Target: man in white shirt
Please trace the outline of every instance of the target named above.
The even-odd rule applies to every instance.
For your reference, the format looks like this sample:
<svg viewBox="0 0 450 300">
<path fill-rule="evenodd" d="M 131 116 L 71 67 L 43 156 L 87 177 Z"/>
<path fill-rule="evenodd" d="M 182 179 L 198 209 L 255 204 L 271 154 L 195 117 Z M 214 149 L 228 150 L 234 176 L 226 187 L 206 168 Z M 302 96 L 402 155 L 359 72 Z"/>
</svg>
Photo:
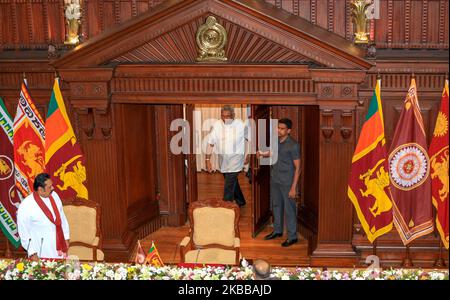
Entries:
<svg viewBox="0 0 450 300">
<path fill-rule="evenodd" d="M 218 154 L 220 170 L 225 179 L 224 190 L 224 200 L 229 201 L 235 200 L 240 207 L 244 206 L 246 202 L 238 181 L 238 175 L 243 169 L 244 165 L 248 163 L 248 155 L 245 154 L 245 140 L 248 140 L 248 127 L 240 120 L 234 120 L 234 108 L 228 105 L 224 105 L 221 110 L 221 119 L 214 124 L 209 136 L 208 145 L 206 153 L 206 165 L 208 173 L 212 171 L 212 166 L 210 161 L 210 157 L 213 150 Z"/>
<path fill-rule="evenodd" d="M 17 212 L 18 231 L 23 248 L 27 250 L 28 257 L 34 261 L 40 258 L 51 259 L 61 259 L 66 257 L 70 238 L 69 226 L 63 210 L 63 206 L 61 200 L 54 190 L 53 184 L 49 174 L 42 173 L 36 176 L 33 186 L 34 192 L 25 198 L 20 205 Z"/>
</svg>

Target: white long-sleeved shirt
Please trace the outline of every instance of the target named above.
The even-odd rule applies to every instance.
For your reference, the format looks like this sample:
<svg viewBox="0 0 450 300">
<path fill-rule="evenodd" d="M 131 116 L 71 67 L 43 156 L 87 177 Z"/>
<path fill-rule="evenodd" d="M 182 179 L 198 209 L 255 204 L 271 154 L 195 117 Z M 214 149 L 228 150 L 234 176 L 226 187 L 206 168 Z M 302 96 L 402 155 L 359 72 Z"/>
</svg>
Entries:
<svg viewBox="0 0 450 300">
<path fill-rule="evenodd" d="M 213 145 L 214 147 L 213 151 L 218 154 L 220 169 L 221 173 L 240 172 L 244 168 L 245 145 L 245 140 L 248 140 L 248 128 L 241 120 L 234 120 L 229 124 L 225 124 L 222 120 L 218 120 L 214 124 L 212 129 L 208 137 L 208 144 Z"/>
<path fill-rule="evenodd" d="M 22 246 L 25 250 L 28 249 L 28 257 L 36 253 L 41 258 L 55 258 L 59 259 L 64 257 L 59 255 L 56 246 L 56 226 L 47 217 L 36 202 L 32 193 L 23 200 L 18 209 L 17 216 L 18 230 Z M 69 225 L 63 210 L 63 206 L 61 200 L 55 191 L 51 193 L 59 212 L 61 219 L 61 224 L 65 240 L 69 240 L 70 236 Z M 55 215 L 49 198 L 41 197 L 41 198 L 52 214 L 55 219 Z"/>
</svg>

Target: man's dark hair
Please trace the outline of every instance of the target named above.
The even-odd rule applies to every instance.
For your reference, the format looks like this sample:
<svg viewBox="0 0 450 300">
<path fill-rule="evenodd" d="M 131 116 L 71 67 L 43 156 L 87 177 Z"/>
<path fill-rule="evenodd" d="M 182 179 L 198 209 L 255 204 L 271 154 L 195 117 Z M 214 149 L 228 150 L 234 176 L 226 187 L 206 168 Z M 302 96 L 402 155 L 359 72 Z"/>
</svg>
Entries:
<svg viewBox="0 0 450 300">
<path fill-rule="evenodd" d="M 288 129 L 292 129 L 292 121 L 290 119 L 286 118 L 283 118 L 278 121 L 278 122 L 286 125 Z"/>
<path fill-rule="evenodd" d="M 45 188 L 45 182 L 49 179 L 51 179 L 50 175 L 46 173 L 41 173 L 36 176 L 34 181 L 33 186 L 34 191 L 38 191 L 39 186 L 40 187 Z"/>
</svg>

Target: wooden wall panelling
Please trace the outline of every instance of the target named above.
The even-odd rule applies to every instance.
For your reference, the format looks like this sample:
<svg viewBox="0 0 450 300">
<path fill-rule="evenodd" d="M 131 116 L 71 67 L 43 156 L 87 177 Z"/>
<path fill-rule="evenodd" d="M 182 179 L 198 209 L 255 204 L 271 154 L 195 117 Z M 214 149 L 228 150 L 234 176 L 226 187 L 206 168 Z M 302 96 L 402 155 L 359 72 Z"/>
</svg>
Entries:
<svg viewBox="0 0 450 300">
<path fill-rule="evenodd" d="M 319 172 L 317 171 L 320 164 L 319 161 L 319 144 L 320 116 L 318 106 L 313 105 L 302 107 L 304 117 L 302 124 L 304 137 L 303 138 L 303 148 L 302 146 L 304 160 L 303 167 L 303 192 L 302 201 L 299 206 L 299 225 L 301 234 L 308 239 L 308 252 L 310 255 L 317 246 L 318 220 L 319 196 Z"/>
<path fill-rule="evenodd" d="M 380 1 L 380 19 L 376 20 L 376 48 L 401 48 L 406 49 L 410 48 L 431 49 L 448 49 L 448 0 L 404 0 L 400 1 L 390 0 Z"/>
<path fill-rule="evenodd" d="M 84 139 L 84 146 L 87 163 L 88 177 L 88 184 L 91 198 L 103 206 L 102 226 L 104 237 L 104 250 L 107 260 L 124 260 L 128 258 L 128 251 L 131 241 L 125 241 L 133 238 L 127 234 L 127 210 L 126 195 L 123 185 L 124 180 L 123 171 L 119 166 L 119 162 L 124 158 L 119 154 L 122 154 L 122 143 L 117 135 L 117 131 L 111 128 L 112 132 L 110 134 L 106 129 L 105 136 L 102 129 L 97 127 L 100 122 L 105 122 L 104 118 L 113 118 L 112 122 L 115 121 L 113 115 L 118 113 L 117 108 L 113 106 L 108 110 L 92 109 L 95 129 L 94 136 L 90 140 Z"/>
<path fill-rule="evenodd" d="M 411 48 L 414 47 L 410 45 L 417 45 L 421 44 L 422 40 L 422 10 L 423 8 L 422 1 L 416 1 L 412 0 L 410 4 L 411 7 L 410 12 L 411 13 L 410 20 L 411 21 L 413 26 L 410 26 L 410 35 L 409 33 L 410 38 L 409 43 Z"/>
<path fill-rule="evenodd" d="M 428 11 L 426 24 L 423 24 L 424 30 L 427 33 L 423 41 L 424 44 L 439 45 L 440 17 L 441 13 L 440 8 L 440 1 L 429 1 L 427 9 Z"/>
<path fill-rule="evenodd" d="M 309 8 L 310 6 L 310 0 L 300 0 L 298 6 L 299 12 L 299 16 L 307 20 L 311 20 L 311 12 Z"/>
<path fill-rule="evenodd" d="M 116 17 L 115 12 L 114 5 L 114 1 L 103 0 L 99 0 L 101 1 L 103 15 L 101 16 L 102 18 L 102 23 L 101 21 L 102 27 L 102 31 L 104 31 L 110 28 L 115 27 L 113 26 L 119 22 L 116 21 L 118 17 Z"/>
<path fill-rule="evenodd" d="M 375 21 L 376 44 L 377 48 L 427 48 L 448 49 L 449 34 L 448 27 L 448 0 L 381 0 L 380 5 L 380 19 Z M 1 26 L 0 43 L 6 48 L 44 48 L 49 41 L 62 47 L 65 38 L 64 5 L 63 0 L 14 1 L 10 0 L 0 3 L 0 15 L 3 21 Z M 333 32 L 349 40 L 353 40 L 353 28 L 348 0 L 287 0 L 282 1 L 266 0 L 267 3 L 274 5 L 280 9 L 301 17 L 323 28 Z M 86 0 L 83 5 L 82 28 L 83 39 L 90 38 L 108 29 L 113 25 L 122 23 L 152 9 L 164 1 L 128 0 L 102 0 L 94 1 Z"/>
<path fill-rule="evenodd" d="M 399 45 L 405 45 L 405 30 L 407 29 L 405 25 L 406 12 L 405 9 L 405 1 L 393 1 L 392 16 L 392 47 L 395 48 L 399 47 Z"/>
<path fill-rule="evenodd" d="M 117 108 L 121 118 L 115 121 L 119 124 L 121 140 L 123 145 L 123 151 L 119 156 L 123 158 L 120 161 L 120 169 L 123 176 L 123 184 L 120 186 L 125 190 L 127 206 L 127 229 L 134 230 L 155 218 L 159 216 L 159 210 L 157 204 L 156 190 L 157 186 L 156 171 L 157 173 L 156 162 L 157 159 L 155 149 L 156 141 L 155 137 L 154 108 L 153 106 L 126 104 L 118 104 Z"/>
<path fill-rule="evenodd" d="M 329 18 L 333 20 L 332 24 L 330 24 L 330 31 L 334 32 L 343 37 L 346 37 L 346 30 L 347 24 L 349 21 L 349 17 L 347 12 L 347 8 L 346 1 L 338 0 L 334 0 L 331 3 L 329 10 Z"/>
<path fill-rule="evenodd" d="M 328 0 L 317 0 L 315 4 L 316 22 L 315 24 L 325 29 L 328 29 Z"/>
<path fill-rule="evenodd" d="M 48 26 L 49 38 L 50 42 L 56 44 L 63 44 L 65 37 L 65 33 L 64 35 L 65 30 L 64 17 L 60 15 L 61 12 L 60 1 L 49 1 L 48 6 L 48 18 L 49 22 Z M 35 30 L 41 30 L 40 28 Z"/>
</svg>

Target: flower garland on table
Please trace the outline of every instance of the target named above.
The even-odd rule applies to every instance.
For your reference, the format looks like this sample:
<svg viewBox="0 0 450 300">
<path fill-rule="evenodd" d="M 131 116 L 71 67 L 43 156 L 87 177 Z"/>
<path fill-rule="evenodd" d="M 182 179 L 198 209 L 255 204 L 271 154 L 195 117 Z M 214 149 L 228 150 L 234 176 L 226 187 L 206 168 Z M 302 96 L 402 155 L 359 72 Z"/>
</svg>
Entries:
<svg viewBox="0 0 450 300">
<path fill-rule="evenodd" d="M 23 259 L 16 260 L 0 260 L 0 280 L 31 280 L 35 279 L 42 280 L 160 280 L 250 280 L 254 279 L 252 266 L 242 267 L 216 267 L 206 266 L 202 268 L 187 268 L 172 266 L 156 267 L 145 265 L 97 263 L 82 263 L 67 261 L 43 261 L 35 262 Z M 287 280 L 449 280 L 449 270 L 439 270 L 427 271 L 419 269 L 400 269 L 372 270 L 356 269 L 351 271 L 325 270 L 310 268 L 299 268 L 292 270 L 277 267 L 272 269 L 270 277 L 274 279 Z"/>
</svg>

